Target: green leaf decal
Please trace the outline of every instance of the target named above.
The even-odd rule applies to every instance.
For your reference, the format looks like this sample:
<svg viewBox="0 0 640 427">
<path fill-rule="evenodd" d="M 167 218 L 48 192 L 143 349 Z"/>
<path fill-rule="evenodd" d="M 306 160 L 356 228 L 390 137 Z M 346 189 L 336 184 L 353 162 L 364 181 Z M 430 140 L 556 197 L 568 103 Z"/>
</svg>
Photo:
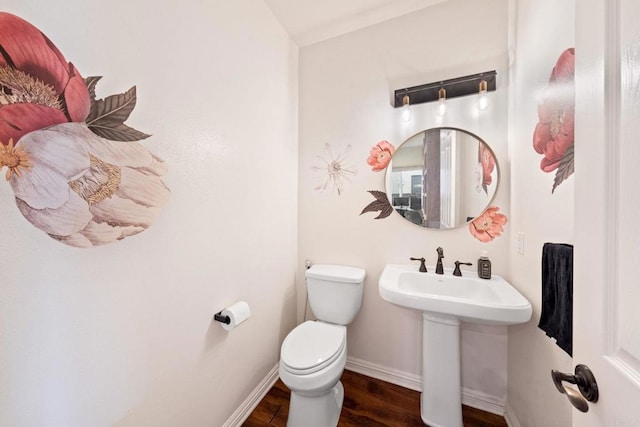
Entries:
<svg viewBox="0 0 640 427">
<path fill-rule="evenodd" d="M 381 191 L 370 190 L 369 193 L 374 196 L 375 200 L 365 207 L 360 214 L 361 215 L 368 212 L 381 212 L 375 219 L 382 219 L 388 217 L 394 210 L 387 197 L 385 193 Z"/>
<path fill-rule="evenodd" d="M 565 180 L 574 173 L 574 143 L 572 143 L 565 152 L 556 172 L 552 189 L 552 194 L 558 186 Z"/>
<path fill-rule="evenodd" d="M 144 133 L 136 130 L 122 123 L 115 123 L 105 127 L 93 124 L 90 128 L 93 132 L 102 137 L 114 141 L 128 141 L 128 142 L 141 140 L 149 137 L 150 135 Z"/>
<path fill-rule="evenodd" d="M 103 77 L 101 76 L 91 76 L 93 77 L 88 77 L 84 79 L 90 96 L 91 102 L 91 108 L 93 111 L 96 96 L 95 89 L 95 85 L 96 87 L 98 81 Z M 91 114 L 90 112 L 89 116 L 90 118 Z"/>
<path fill-rule="evenodd" d="M 150 135 L 144 133 L 136 130 L 124 124 L 135 107 L 136 101 L 136 87 L 134 86 L 125 93 L 109 96 L 104 99 L 96 99 L 95 86 L 102 77 L 90 77 L 85 79 L 91 100 L 91 105 L 89 114 L 86 120 L 87 126 L 96 134 L 106 139 L 117 141 L 138 141 L 149 137 Z"/>
</svg>

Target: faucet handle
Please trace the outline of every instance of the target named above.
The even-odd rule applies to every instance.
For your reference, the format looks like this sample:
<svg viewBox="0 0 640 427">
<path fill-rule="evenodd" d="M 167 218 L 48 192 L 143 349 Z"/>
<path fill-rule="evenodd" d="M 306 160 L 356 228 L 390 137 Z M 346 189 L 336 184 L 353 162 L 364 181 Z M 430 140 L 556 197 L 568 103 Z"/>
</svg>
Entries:
<svg viewBox="0 0 640 427">
<path fill-rule="evenodd" d="M 462 276 L 462 273 L 460 269 L 460 265 L 465 265 L 470 266 L 473 264 L 469 262 L 467 262 L 455 261 L 455 268 L 452 275 L 460 277 Z"/>
<path fill-rule="evenodd" d="M 412 257 L 409 259 L 413 261 L 418 261 L 422 262 L 420 264 L 419 271 L 422 272 L 427 272 L 427 269 L 425 263 L 425 258 L 423 257 L 418 258 Z"/>
</svg>

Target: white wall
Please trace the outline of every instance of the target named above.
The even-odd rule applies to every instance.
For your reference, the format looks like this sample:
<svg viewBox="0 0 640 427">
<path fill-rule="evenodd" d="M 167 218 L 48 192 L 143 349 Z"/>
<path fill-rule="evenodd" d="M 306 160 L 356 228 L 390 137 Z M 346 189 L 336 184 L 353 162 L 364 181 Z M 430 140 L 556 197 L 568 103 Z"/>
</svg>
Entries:
<svg viewBox="0 0 640 427">
<path fill-rule="evenodd" d="M 563 50 L 574 46 L 574 1 L 519 0 L 513 15 L 516 30 L 514 44 L 515 51 L 510 98 L 510 119 L 511 215 L 511 243 L 510 250 L 512 283 L 531 301 L 534 310 L 532 321 L 525 325 L 510 327 L 508 346 L 508 398 L 509 412 L 517 417 L 523 427 L 561 427 L 571 425 L 571 408 L 564 395 L 557 392 L 550 378 L 550 370 L 555 369 L 565 372 L 573 372 L 572 359 L 537 327 L 541 311 L 541 259 L 542 245 L 546 242 L 558 242 L 573 243 L 574 177 L 562 182 L 551 195 L 554 173 L 542 173 L 539 167 L 541 156 L 534 151 L 532 144 L 533 132 L 538 121 L 537 110 L 539 95 L 546 86 L 552 69 Z M 525 249 L 523 254 L 517 253 L 517 232 L 524 232 Z"/>
<path fill-rule="evenodd" d="M 366 162 L 371 147 L 384 138 L 397 146 L 418 131 L 438 126 L 452 126 L 466 129 L 478 135 L 496 151 L 502 179 L 494 204 L 509 216 L 509 169 L 507 161 L 507 2 L 502 0 L 451 0 L 427 9 L 327 41 L 302 48 L 300 52 L 300 107 L 299 270 L 307 258 L 316 263 L 341 263 L 365 268 L 367 272 L 363 308 L 348 331 L 348 356 L 400 373 L 416 376 L 421 373 L 421 316 L 420 312 L 394 306 L 378 297 L 377 281 L 385 263 L 409 263 L 410 256 L 423 256 L 434 266 L 437 246 L 443 246 L 446 266 L 452 266 L 455 260 L 476 262 L 481 250 L 489 250 L 495 274 L 508 275 L 509 224 L 503 236 L 487 244 L 474 240 L 466 227 L 444 231 L 421 229 L 395 214 L 377 221 L 374 213 L 359 214 L 373 199 L 368 190 L 384 190 L 384 172 L 372 172 Z M 403 124 L 399 110 L 391 107 L 392 90 L 493 69 L 498 71 L 498 90 L 489 94 L 491 107 L 479 115 L 475 96 L 449 100 L 449 111 L 443 120 L 436 117 L 435 103 L 413 106 L 413 121 Z M 462 332 L 463 386 L 500 399 L 506 399 L 506 328 L 464 326 Z M 312 168 L 324 154 L 325 143 L 330 144 L 336 155 L 351 146 L 343 166 L 358 170 L 345 184 L 341 196 L 330 190 L 322 192 L 314 189 L 322 180 Z M 300 309 L 304 303 L 304 282 L 301 276 L 298 281 Z"/>
<path fill-rule="evenodd" d="M 221 426 L 278 360 L 280 342 L 295 323 L 295 279 L 297 232 L 297 48 L 261 0 L 190 2 L 114 0 L 110 2 L 10 0 L 3 2 L 3 9 L 26 19 L 43 31 L 84 76 L 104 75 L 98 86 L 98 97 L 119 93 L 137 84 L 138 102 L 128 124 L 154 135 L 142 143 L 168 164 L 167 184 L 173 195 L 151 229 L 117 243 L 92 249 L 65 247 L 28 223 L 18 211 L 10 185 L 0 183 L 0 213 L 3 231 L 0 247 L 0 425 L 19 427 L 44 426 Z M 254 316 L 229 334 L 211 319 L 215 312 L 243 298 L 250 304 Z"/>
</svg>

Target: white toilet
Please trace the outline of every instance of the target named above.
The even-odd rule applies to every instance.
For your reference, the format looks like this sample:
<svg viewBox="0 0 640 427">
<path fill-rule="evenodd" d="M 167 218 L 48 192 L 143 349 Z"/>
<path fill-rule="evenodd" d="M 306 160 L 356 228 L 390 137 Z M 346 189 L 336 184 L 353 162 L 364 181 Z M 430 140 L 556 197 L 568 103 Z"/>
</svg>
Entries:
<svg viewBox="0 0 640 427">
<path fill-rule="evenodd" d="M 313 265 L 305 274 L 306 278 L 309 304 L 317 320 L 304 322 L 292 330 L 283 341 L 279 369 L 280 378 L 291 391 L 291 396 L 287 427 L 335 427 L 339 419 L 345 390 L 339 380 L 344 370 L 347 355 L 346 342 L 346 327 L 355 317 L 361 308 L 364 280 L 367 272 L 359 268 L 336 265 Z"/>
</svg>

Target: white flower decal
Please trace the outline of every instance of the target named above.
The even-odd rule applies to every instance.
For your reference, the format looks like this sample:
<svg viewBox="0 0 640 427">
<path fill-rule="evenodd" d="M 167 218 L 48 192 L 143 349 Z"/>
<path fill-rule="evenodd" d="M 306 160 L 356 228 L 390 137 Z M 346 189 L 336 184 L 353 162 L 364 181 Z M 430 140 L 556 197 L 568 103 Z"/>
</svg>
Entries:
<svg viewBox="0 0 640 427">
<path fill-rule="evenodd" d="M 326 143 L 325 148 L 327 156 L 316 156 L 320 163 L 312 166 L 313 170 L 321 174 L 320 178 L 323 182 L 317 185 L 314 189 L 323 191 L 329 188 L 336 191 L 339 196 L 343 192 L 344 181 L 348 181 L 349 176 L 357 174 L 357 170 L 345 165 L 349 153 L 351 149 L 351 145 L 347 145 L 343 151 L 336 155 L 333 152 L 330 144 Z"/>
<path fill-rule="evenodd" d="M 10 146 L 0 155 L 0 160 L 10 158 L 9 152 L 13 152 L 11 165 L 7 160 L 0 162 L 0 167 L 7 166 L 9 170 L 7 177 L 14 191 L 18 207 L 27 220 L 53 238 L 71 246 L 88 247 L 110 243 L 141 232 L 149 227 L 162 207 L 168 200 L 170 193 L 161 178 L 166 172 L 165 164 L 137 142 L 112 141 L 99 137 L 83 123 L 64 123 L 23 135 L 14 148 Z"/>
</svg>

